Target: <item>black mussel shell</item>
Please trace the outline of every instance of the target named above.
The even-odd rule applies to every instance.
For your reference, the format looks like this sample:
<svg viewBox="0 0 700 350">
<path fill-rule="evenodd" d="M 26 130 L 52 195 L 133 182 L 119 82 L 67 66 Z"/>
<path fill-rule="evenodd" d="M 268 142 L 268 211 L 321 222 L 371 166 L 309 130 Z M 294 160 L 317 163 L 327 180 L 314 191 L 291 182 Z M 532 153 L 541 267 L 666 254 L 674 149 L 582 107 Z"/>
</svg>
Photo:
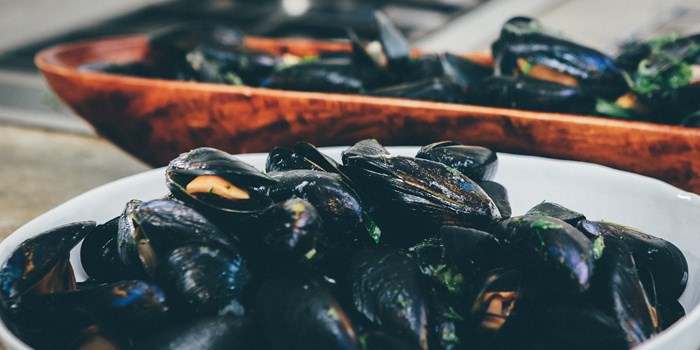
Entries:
<svg viewBox="0 0 700 350">
<path fill-rule="evenodd" d="M 319 92 L 354 93 L 364 93 L 386 83 L 385 74 L 381 69 L 373 67 L 366 67 L 349 64 L 341 64 L 321 62 L 309 62 L 298 64 L 276 71 L 267 77 L 261 86 L 273 89 Z"/>
<path fill-rule="evenodd" d="M 263 212 L 260 217 L 258 230 L 260 242 L 264 250 L 265 259 L 273 260 L 281 264 L 297 261 L 305 257 L 309 258 L 314 255 L 317 239 L 321 233 L 322 221 L 320 214 L 309 202 L 298 198 L 293 198 L 274 205 Z"/>
<path fill-rule="evenodd" d="M 95 228 L 96 223 L 92 221 L 86 221 L 67 224 L 45 231 L 20 243 L 0 268 L 0 295 L 3 308 L 13 308 L 22 296 L 34 289 L 37 294 L 51 293 L 75 288 L 75 278 L 69 262 L 70 252 L 87 234 Z"/>
<path fill-rule="evenodd" d="M 20 332 L 41 334 L 50 339 L 60 339 L 67 345 L 77 340 L 87 327 L 97 327 L 123 341 L 144 336 L 158 330 L 164 323 L 168 310 L 164 293 L 158 286 L 147 282 L 134 280 L 127 280 L 109 284 L 93 286 L 73 291 L 34 295 L 21 303 Z M 69 334 L 53 334 L 57 328 Z M 47 348 L 57 348 L 61 343 L 49 345 Z M 44 340 L 39 340 L 40 345 Z"/>
<path fill-rule="evenodd" d="M 567 349 L 586 350 L 594 349 L 603 350 L 618 350 L 629 349 L 630 345 L 626 341 L 624 332 L 614 319 L 592 306 L 584 303 L 570 305 L 553 305 L 546 307 L 530 309 L 525 312 L 515 312 L 501 328 L 496 336 L 490 349 L 500 350 L 513 349 L 542 350 Z"/>
<path fill-rule="evenodd" d="M 547 81 L 533 79 L 525 77 L 503 76 L 494 76 L 483 79 L 477 86 L 472 96 L 475 103 L 487 106 L 499 107 L 548 112 L 556 112 L 578 114 L 590 114 L 594 107 L 594 99 L 583 95 L 578 88 Z"/>
<path fill-rule="evenodd" d="M 416 155 L 416 157 L 430 160 L 442 163 L 450 167 L 455 168 L 474 181 L 479 182 L 486 180 L 492 180 L 497 171 L 498 165 L 497 153 L 488 148 L 477 146 L 463 145 L 453 141 L 442 141 L 423 146 Z"/>
<path fill-rule="evenodd" d="M 348 158 L 345 172 L 352 180 L 358 190 L 374 209 L 373 217 L 383 231 L 382 240 L 409 246 L 437 232 L 442 225 L 455 225 L 475 227 L 489 225 L 501 217 L 495 204 L 477 184 L 456 170 L 438 162 L 416 158 L 386 155 L 376 156 L 354 156 Z"/>
<path fill-rule="evenodd" d="M 356 309 L 371 322 L 387 331 L 403 338 L 422 349 L 427 349 L 428 326 L 427 322 L 428 302 L 423 292 L 419 278 L 420 274 L 418 267 L 413 259 L 404 253 L 377 248 L 366 248 L 352 257 L 349 278 L 351 284 L 352 298 Z"/>
<path fill-rule="evenodd" d="M 197 318 L 172 327 L 151 337 L 134 348 L 141 350 L 179 350 L 202 349 L 221 350 L 230 349 L 250 350 L 260 348 L 255 345 L 251 332 L 253 325 L 250 318 L 227 315 L 220 315 Z"/>
<path fill-rule="evenodd" d="M 445 253 L 446 247 L 443 246 L 443 242 L 437 237 L 430 237 L 408 249 L 410 253 L 414 258 L 421 273 L 433 282 L 433 286 L 447 292 L 460 295 L 464 293 L 465 287 L 464 277 L 454 266 Z"/>
<path fill-rule="evenodd" d="M 160 284 L 167 293 L 172 304 L 181 310 L 197 314 L 208 315 L 219 314 L 243 315 L 245 311 L 242 301 L 246 288 L 250 283 L 252 277 L 248 269 L 246 260 L 238 252 L 227 248 L 194 243 L 174 249 L 162 262 L 156 277 Z"/>
<path fill-rule="evenodd" d="M 496 206 L 501 214 L 502 219 L 505 219 L 511 217 L 512 211 L 509 198 L 507 189 L 504 186 L 497 182 L 486 180 L 479 182 L 479 185 L 484 191 L 494 202 Z"/>
<path fill-rule="evenodd" d="M 556 218 L 566 222 L 573 226 L 577 226 L 579 222 L 587 218 L 581 213 L 574 211 L 559 204 L 550 202 L 543 202 L 533 207 L 526 212 L 526 215 L 531 215 L 546 216 Z"/>
<path fill-rule="evenodd" d="M 359 350 L 360 346 L 356 334 L 356 330 L 343 309 L 327 288 L 315 279 L 307 276 L 303 273 L 289 272 L 284 275 L 271 278 L 262 285 L 256 297 L 256 308 L 265 336 L 265 340 L 270 344 L 272 349 L 325 349 Z"/>
<path fill-rule="evenodd" d="M 402 98 L 437 102 L 456 103 L 464 103 L 468 102 L 465 89 L 451 80 L 446 78 L 429 78 L 423 80 L 407 82 L 396 85 L 387 86 L 367 92 L 368 95 L 375 96 Z"/>
<path fill-rule="evenodd" d="M 187 53 L 185 57 L 196 77 L 197 81 L 238 85 L 259 86 L 264 78 L 271 74 L 276 67 L 281 63 L 281 57 L 272 54 L 247 50 L 233 50 L 226 48 L 209 44 L 200 44 Z"/>
<path fill-rule="evenodd" d="M 574 227 L 559 219 L 541 216 L 526 215 L 507 219 L 498 224 L 493 233 L 503 245 L 507 249 L 528 266 L 530 271 L 535 271 L 538 276 L 559 283 L 563 292 L 585 292 L 589 287 L 593 276 L 595 255 L 593 243 Z"/>
<path fill-rule="evenodd" d="M 575 78 L 575 86 L 579 87 L 585 96 L 598 96 L 608 99 L 614 99 L 626 92 L 628 87 L 620 69 L 612 58 L 596 50 L 562 38 L 543 28 L 539 21 L 518 17 L 507 22 L 503 27 L 500 38 L 492 46 L 496 75 L 507 75 L 529 76 L 534 67 L 544 67 L 550 70 Z"/>
<path fill-rule="evenodd" d="M 353 189 L 346 184 L 338 174 L 307 170 L 293 170 L 281 172 L 274 172 L 269 174 L 273 179 L 277 180 L 276 184 L 267 188 L 269 197 L 277 202 L 281 202 L 291 198 L 298 198 L 308 201 L 318 212 L 322 220 L 321 233 L 317 240 L 317 249 L 320 253 L 340 259 L 345 255 L 360 247 L 371 244 L 371 238 L 365 225 L 362 203 Z"/>
<path fill-rule="evenodd" d="M 686 315 L 685 309 L 679 301 L 673 300 L 674 301 L 669 301 L 656 305 L 656 309 L 659 319 L 660 325 L 660 330 L 665 330 Z"/>
<path fill-rule="evenodd" d="M 328 156 L 322 153 L 313 145 L 307 142 L 302 141 L 297 143 L 290 149 L 281 147 L 277 147 L 269 153 L 266 162 L 265 171 L 268 172 L 295 170 L 313 170 L 330 172 L 335 173 L 340 173 L 339 164 L 334 160 Z"/>
<path fill-rule="evenodd" d="M 688 265 L 685 257 L 678 247 L 668 241 L 642 232 L 633 228 L 609 222 L 584 220 L 579 223 L 578 227 L 583 233 L 592 238 L 603 236 L 607 242 L 615 239 L 623 241 L 631 251 L 638 266 L 648 268 L 653 276 L 656 291 L 660 300 L 675 300 L 684 292 L 688 277 Z"/>
<path fill-rule="evenodd" d="M 374 331 L 360 335 L 364 350 L 415 350 L 416 346 L 395 335 L 379 331 Z"/>
<path fill-rule="evenodd" d="M 444 247 L 445 255 L 453 266 L 471 283 L 476 278 L 491 270 L 515 264 L 509 253 L 493 235 L 487 232 L 475 229 L 447 225 L 440 228 L 440 239 Z"/>
<path fill-rule="evenodd" d="M 275 181 L 252 166 L 226 152 L 212 148 L 202 147 L 183 153 L 169 163 L 166 170 L 166 184 L 171 193 L 178 199 L 209 211 L 217 213 L 256 213 L 266 208 L 272 204 L 271 200 L 254 189 L 258 187 L 273 184 Z M 194 179 L 205 175 L 210 175 L 228 181 L 225 191 L 235 186 L 239 188 L 247 195 L 237 198 L 217 195 L 213 185 L 209 191 L 188 191 L 187 187 Z"/>
<path fill-rule="evenodd" d="M 387 67 L 395 72 L 400 73 L 407 63 L 411 54 L 411 49 L 407 39 L 403 35 L 394 25 L 389 18 L 380 11 L 375 10 L 373 14 L 377 24 L 381 46 L 387 60 Z"/>
<path fill-rule="evenodd" d="M 345 150 L 341 153 L 341 157 L 343 164 L 347 164 L 347 159 L 352 156 L 369 155 L 387 155 L 389 154 L 388 150 L 375 139 L 365 139 L 356 143 L 352 146 Z"/>
<path fill-rule="evenodd" d="M 462 349 L 464 345 L 472 343 L 467 334 L 467 310 L 463 302 L 464 298 L 460 295 L 455 295 L 440 288 L 433 286 L 426 286 L 428 290 L 426 293 L 429 301 L 429 309 L 428 320 L 429 330 L 428 339 L 429 349 L 452 350 Z"/>
<path fill-rule="evenodd" d="M 601 257 L 596 262 L 596 272 L 593 277 L 589 295 L 593 303 L 617 322 L 624 330 L 628 343 L 633 346 L 638 345 L 655 334 L 659 331 L 659 323 L 656 312 L 648 299 L 644 288 L 637 274 L 635 263 L 630 250 L 624 241 L 604 238 L 605 246 Z"/>
<path fill-rule="evenodd" d="M 118 231 L 118 249 L 121 260 L 127 270 L 136 276 L 154 276 L 162 258 L 167 255 L 175 248 L 181 245 L 196 242 L 227 247 L 235 243 L 235 239 L 226 234 L 207 218 L 192 208 L 178 201 L 167 199 L 158 199 L 145 202 L 130 202 L 119 220 Z"/>
<path fill-rule="evenodd" d="M 352 45 L 353 61 L 354 65 L 364 67 L 374 67 L 391 73 L 392 76 L 399 76 L 405 73 L 410 61 L 411 51 L 410 45 L 405 37 L 394 25 L 389 18 L 380 11 L 376 10 L 373 13 L 376 26 L 376 36 L 368 41 L 361 40 L 352 29 L 348 29 L 347 33 Z M 380 47 L 374 47 L 373 43 L 378 43 Z M 376 49 L 381 49 L 381 55 Z"/>
<path fill-rule="evenodd" d="M 276 147 L 270 151 L 266 159 L 265 170 L 266 173 L 296 169 L 319 170 L 311 164 L 305 161 L 303 157 L 295 153 L 292 149 L 284 147 Z"/>
<path fill-rule="evenodd" d="M 93 279 L 99 280 L 103 282 L 114 282 L 125 279 L 128 279 L 131 275 L 122 262 L 119 253 L 118 240 L 119 221 L 120 217 L 115 218 L 97 226 L 93 231 L 86 236 L 81 245 L 80 251 L 81 261 L 81 265 L 88 276 Z"/>
<path fill-rule="evenodd" d="M 412 60 L 410 67 L 409 78 L 410 81 L 416 81 L 433 78 L 446 79 L 461 87 L 462 91 L 468 93 L 470 88 L 474 86 L 479 81 L 493 74 L 493 68 L 475 63 L 467 58 L 445 52 L 447 53 L 429 54 L 422 55 Z"/>
</svg>

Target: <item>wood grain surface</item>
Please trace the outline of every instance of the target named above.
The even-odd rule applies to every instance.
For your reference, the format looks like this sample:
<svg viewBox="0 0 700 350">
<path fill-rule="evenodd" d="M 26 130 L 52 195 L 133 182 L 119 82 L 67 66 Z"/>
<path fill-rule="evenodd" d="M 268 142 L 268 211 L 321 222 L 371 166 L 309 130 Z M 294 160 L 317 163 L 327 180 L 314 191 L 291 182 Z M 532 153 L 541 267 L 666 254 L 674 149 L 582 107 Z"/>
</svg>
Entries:
<svg viewBox="0 0 700 350">
<path fill-rule="evenodd" d="M 348 145 L 364 138 L 375 138 L 385 145 L 420 145 L 445 139 L 490 147 L 496 151 L 592 162 L 653 177 L 689 191 L 700 193 L 700 129 L 591 117 L 367 96 L 300 92 L 200 83 L 139 78 L 75 70 L 81 64 L 95 61 L 128 62 L 142 59 L 147 53 L 146 37 L 120 37 L 108 39 L 55 46 L 39 53 L 35 61 L 53 90 L 74 111 L 93 125 L 97 132 L 140 159 L 154 166 L 164 165 L 180 153 L 199 146 L 215 147 L 234 153 L 269 151 L 272 147 L 290 145 L 299 140 L 306 140 L 318 146 Z M 272 52 L 302 55 L 332 50 L 348 50 L 346 42 L 321 42 L 297 39 L 276 40 L 248 37 L 247 45 Z"/>
</svg>

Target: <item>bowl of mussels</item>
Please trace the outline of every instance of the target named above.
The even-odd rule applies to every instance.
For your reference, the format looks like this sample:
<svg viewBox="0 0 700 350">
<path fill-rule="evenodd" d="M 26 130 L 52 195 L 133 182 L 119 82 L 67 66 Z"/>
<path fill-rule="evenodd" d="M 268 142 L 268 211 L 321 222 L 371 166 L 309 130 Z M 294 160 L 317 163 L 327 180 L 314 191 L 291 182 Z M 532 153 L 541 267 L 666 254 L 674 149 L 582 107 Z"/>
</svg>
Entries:
<svg viewBox="0 0 700 350">
<path fill-rule="evenodd" d="M 0 243 L 0 338 L 7 348 L 66 349 L 82 348 L 133 349 L 491 349 L 697 349 L 700 344 L 700 259 L 697 231 L 700 197 L 647 177 L 592 164 L 501 153 L 482 147 L 445 140 L 420 147 L 385 147 L 370 138 L 348 147 L 318 148 L 304 141 L 263 154 L 235 155 L 207 146 L 181 153 L 166 165 L 92 190 L 31 221 Z"/>
<path fill-rule="evenodd" d="M 363 138 L 375 138 L 387 145 L 422 145 L 444 138 L 492 148 L 497 151 L 592 162 L 657 178 L 689 191 L 700 192 L 700 132 L 698 128 L 700 80 L 696 69 L 700 61 L 699 36 L 671 36 L 627 44 L 616 53 L 608 54 L 565 37 L 536 19 L 518 16 L 505 22 L 489 53 L 422 52 L 412 49 L 398 30 L 379 12 L 375 14 L 377 34 L 360 36 L 349 30 L 347 40 L 323 41 L 250 37 L 225 26 L 195 24 L 170 27 L 142 36 L 118 37 L 55 46 L 39 52 L 35 61 L 55 93 L 73 110 L 92 124 L 97 132 L 148 164 L 162 167 L 181 152 L 208 145 L 235 153 L 268 152 L 271 144 L 289 146 L 301 139 L 320 146 L 345 145 Z"/>
</svg>

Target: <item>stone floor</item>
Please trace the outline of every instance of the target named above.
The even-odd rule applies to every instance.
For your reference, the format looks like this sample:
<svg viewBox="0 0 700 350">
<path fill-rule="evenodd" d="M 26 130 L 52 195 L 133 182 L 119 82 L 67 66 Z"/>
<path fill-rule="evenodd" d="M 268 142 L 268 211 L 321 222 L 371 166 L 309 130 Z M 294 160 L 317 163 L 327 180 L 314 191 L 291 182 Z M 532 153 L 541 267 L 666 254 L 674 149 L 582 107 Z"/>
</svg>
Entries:
<svg viewBox="0 0 700 350">
<path fill-rule="evenodd" d="M 100 137 L 4 125 L 0 125 L 0 184 L 0 239 L 4 238 L 18 227 L 44 212 L 83 192 L 116 179 L 148 169 L 148 167 Z"/>
</svg>

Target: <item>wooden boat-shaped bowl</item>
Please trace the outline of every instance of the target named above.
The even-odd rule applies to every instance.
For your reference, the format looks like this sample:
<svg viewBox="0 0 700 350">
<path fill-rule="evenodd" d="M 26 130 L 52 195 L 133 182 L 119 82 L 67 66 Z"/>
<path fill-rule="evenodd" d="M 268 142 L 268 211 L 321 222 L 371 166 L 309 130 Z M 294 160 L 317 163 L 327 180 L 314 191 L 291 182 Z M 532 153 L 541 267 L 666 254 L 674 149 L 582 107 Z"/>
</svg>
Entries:
<svg viewBox="0 0 700 350">
<path fill-rule="evenodd" d="M 498 151 L 592 162 L 653 177 L 689 191 L 700 193 L 700 129 L 592 117 L 354 95 L 300 92 L 132 77 L 76 70 L 80 64 L 98 61 L 125 63 L 142 59 L 147 52 L 147 39 L 141 35 L 60 45 L 41 51 L 34 60 L 51 87 L 70 108 L 94 126 L 97 132 L 136 157 L 153 166 L 163 166 L 180 153 L 199 146 L 216 147 L 233 153 L 262 152 L 278 145 L 290 145 L 299 140 L 306 140 L 318 146 L 347 145 L 364 138 L 375 138 L 385 145 L 419 145 L 445 139 L 490 147 Z M 247 38 L 250 47 L 272 52 L 305 55 L 326 51 L 349 50 L 349 44 L 342 42 L 324 42 L 294 39 L 282 40 Z"/>
</svg>

